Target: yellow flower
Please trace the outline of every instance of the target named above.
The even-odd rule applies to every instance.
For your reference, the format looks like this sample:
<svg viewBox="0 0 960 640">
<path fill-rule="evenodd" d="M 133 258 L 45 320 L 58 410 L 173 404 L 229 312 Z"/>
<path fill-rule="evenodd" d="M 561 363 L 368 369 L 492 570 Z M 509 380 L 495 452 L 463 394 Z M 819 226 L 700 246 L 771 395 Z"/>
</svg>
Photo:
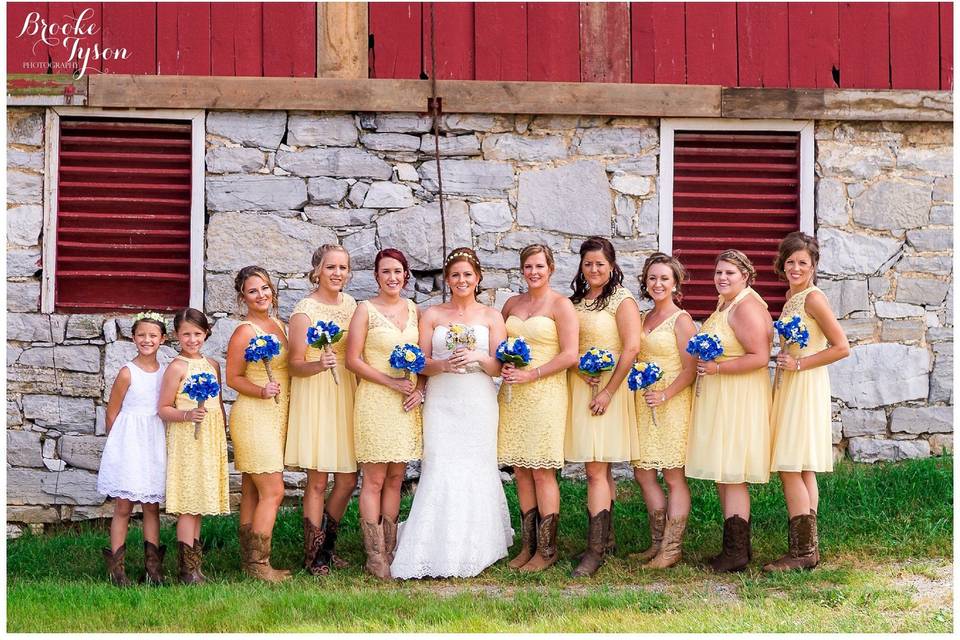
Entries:
<svg viewBox="0 0 960 640">
<path fill-rule="evenodd" d="M 642 363 L 637 362 L 633 365 L 633 369 L 638 372 L 642 372 L 645 368 Z"/>
<path fill-rule="evenodd" d="M 404 357 L 407 362 L 413 362 L 416 360 L 416 356 L 413 352 L 409 351 L 407 351 Z"/>
<path fill-rule="evenodd" d="M 608 354 L 605 354 L 602 358 L 603 361 L 606 362 L 610 362 L 611 358 L 612 357 Z"/>
<path fill-rule="evenodd" d="M 266 341 L 262 338 L 258 338 L 256 342 L 256 346 L 261 347 L 265 346 L 266 345 Z"/>
<path fill-rule="evenodd" d="M 509 350 L 513 350 L 514 346 L 515 340 L 514 338 L 511 338 L 507 340 L 507 349 Z"/>
<path fill-rule="evenodd" d="M 599 350 L 595 347 L 590 349 L 589 348 L 589 353 L 593 355 L 599 355 Z"/>
</svg>

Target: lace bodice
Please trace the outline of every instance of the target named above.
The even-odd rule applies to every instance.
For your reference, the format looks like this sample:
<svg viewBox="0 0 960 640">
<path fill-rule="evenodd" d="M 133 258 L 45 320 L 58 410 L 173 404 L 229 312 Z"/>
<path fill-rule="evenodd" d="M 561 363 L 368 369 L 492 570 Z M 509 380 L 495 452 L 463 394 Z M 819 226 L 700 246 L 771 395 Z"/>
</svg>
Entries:
<svg viewBox="0 0 960 640">
<path fill-rule="evenodd" d="M 156 372 L 148 373 L 132 362 L 128 362 L 122 365 L 130 371 L 131 380 L 121 407 L 121 412 L 131 415 L 144 416 L 153 416 L 157 414 L 157 403 L 165 365 L 161 364 Z"/>
<path fill-rule="evenodd" d="M 417 345 L 419 336 L 415 303 L 409 299 L 405 301 L 408 306 L 407 323 L 402 331 L 379 311 L 371 302 L 365 301 L 368 313 L 368 328 L 362 355 L 365 362 L 374 368 L 393 377 L 398 377 L 398 371 L 389 366 L 389 357 L 396 346 L 407 343 Z"/>
<path fill-rule="evenodd" d="M 279 353 L 268 362 L 276 380 L 279 381 L 287 379 L 288 357 L 288 347 L 278 338 L 281 344 Z M 268 380 L 264 361 L 245 362 L 246 366 L 244 376 L 256 385 L 265 385 Z M 242 321 L 239 325 L 248 325 L 253 328 L 257 337 L 265 336 L 267 332 L 251 321 Z M 280 320 L 272 319 L 279 327 L 282 334 L 286 336 L 288 332 Z"/>
<path fill-rule="evenodd" d="M 782 321 L 786 321 L 795 315 L 799 315 L 803 324 L 808 328 L 809 338 L 807 346 L 802 349 L 796 344 L 786 345 L 787 352 L 795 357 L 803 357 L 817 353 L 828 347 L 828 341 L 817 321 L 805 311 L 805 305 L 806 297 L 814 291 L 821 291 L 817 286 L 812 286 L 792 296 L 786 301 L 779 317 Z M 779 337 L 782 349 L 784 346 L 783 339 Z"/>
<path fill-rule="evenodd" d="M 512 314 L 506 321 L 506 327 L 509 338 L 522 336 L 526 341 L 531 351 L 531 361 L 528 366 L 533 367 L 541 366 L 551 360 L 560 352 L 559 336 L 555 321 L 547 316 L 536 315 L 523 320 Z"/>
<path fill-rule="evenodd" d="M 609 350 L 617 356 L 622 352 L 622 343 L 619 333 L 616 320 L 616 314 L 619 307 L 626 299 L 634 300 L 632 293 L 624 287 L 619 287 L 612 294 L 606 307 L 600 310 L 595 309 L 594 301 L 582 300 L 574 306 L 579 322 L 579 353 L 583 354 L 588 348 L 595 347 Z"/>
<path fill-rule="evenodd" d="M 705 320 L 700 330 L 700 332 L 713 333 L 720 337 L 724 352 L 717 361 L 723 362 L 728 359 L 744 355 L 746 351 L 741 343 L 737 339 L 733 329 L 729 323 L 729 314 L 740 302 L 749 295 L 753 296 L 766 308 L 767 304 L 752 287 L 747 287 L 737 295 L 732 303 L 724 310 L 719 309 L 723 303 L 722 296 L 718 302 L 717 310 Z"/>
<path fill-rule="evenodd" d="M 682 368 L 681 356 L 674 328 L 679 317 L 686 312 L 682 310 L 678 310 L 647 334 L 645 325 L 649 312 L 643 313 L 641 317 L 640 350 L 638 360 L 644 362 L 654 362 L 663 369 L 664 379 L 668 384 L 672 382 L 680 372 Z"/>
<path fill-rule="evenodd" d="M 328 305 L 309 297 L 302 298 L 295 306 L 292 314 L 302 313 L 308 317 L 311 326 L 321 320 L 325 322 L 334 321 L 344 332 L 343 338 L 331 347 L 339 362 L 343 363 L 348 327 L 357 306 L 356 300 L 348 294 L 342 293 L 342 298 L 340 303 L 336 305 Z M 305 360 L 309 362 L 319 360 L 322 354 L 321 350 L 310 347 L 306 347 Z"/>
<path fill-rule="evenodd" d="M 197 407 L 198 403 L 190 398 L 184 391 L 185 386 L 193 375 L 199 373 L 208 373 L 216 377 L 216 371 L 206 357 L 196 358 L 187 358 L 179 355 L 175 358 L 187 363 L 187 370 L 179 387 L 174 407 L 179 410 L 191 410 Z M 204 405 L 208 412 L 203 422 L 204 426 L 213 421 L 215 415 L 220 415 L 219 421 L 223 420 L 220 409 L 220 395 L 207 400 Z"/>
</svg>

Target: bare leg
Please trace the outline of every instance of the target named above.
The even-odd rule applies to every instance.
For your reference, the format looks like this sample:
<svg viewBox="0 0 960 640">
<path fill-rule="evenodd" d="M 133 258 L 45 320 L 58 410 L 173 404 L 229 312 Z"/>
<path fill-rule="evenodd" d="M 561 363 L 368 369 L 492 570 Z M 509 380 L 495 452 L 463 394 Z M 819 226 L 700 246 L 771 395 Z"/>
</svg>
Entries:
<svg viewBox="0 0 960 640">
<path fill-rule="evenodd" d="M 607 463 L 607 482 L 609 489 L 609 493 L 612 502 L 616 499 L 616 484 L 613 477 L 612 465 Z"/>
<path fill-rule="evenodd" d="M 585 466 L 587 479 L 587 502 L 588 512 L 592 516 L 609 509 L 613 496 L 610 490 L 609 477 L 610 467 L 609 463 L 599 462 L 586 462 Z"/>
<path fill-rule="evenodd" d="M 370 523 L 378 523 L 381 515 L 381 497 L 387 473 L 387 463 L 361 463 L 363 479 L 359 500 L 359 508 L 362 521 Z"/>
<path fill-rule="evenodd" d="M 332 517 L 338 521 L 343 517 L 357 484 L 357 473 L 336 473 L 334 476 L 334 484 L 326 504 L 327 511 Z"/>
<path fill-rule="evenodd" d="M 271 537 L 277 513 L 284 496 L 282 473 L 276 471 L 275 473 L 251 474 L 252 480 L 255 486 L 259 497 L 253 514 L 252 527 L 253 532 Z"/>
<path fill-rule="evenodd" d="M 819 496 L 818 486 L 816 478 L 816 473 L 812 471 L 803 471 L 802 474 L 803 481 L 807 489 L 807 493 L 810 505 L 810 509 L 818 512 Z"/>
<path fill-rule="evenodd" d="M 200 516 L 187 514 L 179 514 L 176 525 L 177 539 L 179 542 L 183 542 L 192 547 L 193 547 L 195 539 L 199 538 L 200 522 Z"/>
<path fill-rule="evenodd" d="M 723 487 L 723 507 L 724 519 L 730 518 L 736 515 L 747 521 L 750 519 L 750 499 L 748 485 L 745 483 L 719 485 Z"/>
<path fill-rule="evenodd" d="M 159 535 L 160 525 L 159 514 L 160 512 L 158 503 L 141 503 L 143 514 L 143 530 L 144 540 L 153 544 L 159 547 Z"/>
<path fill-rule="evenodd" d="M 789 519 L 799 515 L 805 515 L 809 514 L 811 507 L 810 501 L 807 493 L 807 489 L 800 472 L 779 472 L 781 478 Z"/>
<path fill-rule="evenodd" d="M 532 472 L 536 494 L 536 502 L 541 516 L 545 517 L 551 514 L 559 513 L 560 503 L 559 487 L 556 477 L 556 469 L 548 468 L 532 469 Z M 609 500 L 606 506 L 602 508 L 609 507 Z"/>
<path fill-rule="evenodd" d="M 303 498 L 303 509 L 304 517 L 308 520 L 315 526 L 319 526 L 322 518 L 325 494 L 327 487 L 328 477 L 328 473 L 324 471 L 307 470 L 307 483 Z"/>
<path fill-rule="evenodd" d="M 256 485 L 250 474 L 241 473 L 241 498 L 239 506 L 239 523 L 241 526 L 252 523 L 259 498 Z"/>
<path fill-rule="evenodd" d="M 648 513 L 652 513 L 657 510 L 666 509 L 667 501 L 663 490 L 657 480 L 657 474 L 656 470 L 634 468 L 634 477 L 641 489 L 644 501 L 646 505 Z"/>
<path fill-rule="evenodd" d="M 516 487 L 521 514 L 528 511 L 537 507 L 537 499 L 532 470 L 527 468 L 514 467 Z"/>
<path fill-rule="evenodd" d="M 129 519 L 133 509 L 133 502 L 122 498 L 115 498 L 114 505 L 113 515 L 110 526 L 110 538 L 111 552 L 114 552 L 125 544 L 129 526 Z"/>
<path fill-rule="evenodd" d="M 393 521 L 397 520 L 399 514 L 402 483 L 405 475 L 406 467 L 406 463 L 389 463 L 387 467 L 386 479 L 384 483 L 380 501 L 380 509 L 383 516 Z"/>
<path fill-rule="evenodd" d="M 691 506 L 691 501 L 690 494 L 683 467 L 678 468 L 664 469 L 663 473 L 666 484 L 669 491 L 667 502 L 667 518 L 672 519 L 674 518 L 685 517 L 689 514 Z"/>
</svg>

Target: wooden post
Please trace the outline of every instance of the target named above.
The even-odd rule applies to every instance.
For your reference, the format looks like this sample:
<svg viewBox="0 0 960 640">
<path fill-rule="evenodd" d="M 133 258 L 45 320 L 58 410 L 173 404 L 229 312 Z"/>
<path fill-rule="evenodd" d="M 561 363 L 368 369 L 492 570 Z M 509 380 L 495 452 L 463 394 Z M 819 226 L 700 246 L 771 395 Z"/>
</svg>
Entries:
<svg viewBox="0 0 960 640">
<path fill-rule="evenodd" d="M 358 79 L 368 77 L 368 6 L 366 2 L 317 2 L 317 77 L 326 78 Z"/>
</svg>

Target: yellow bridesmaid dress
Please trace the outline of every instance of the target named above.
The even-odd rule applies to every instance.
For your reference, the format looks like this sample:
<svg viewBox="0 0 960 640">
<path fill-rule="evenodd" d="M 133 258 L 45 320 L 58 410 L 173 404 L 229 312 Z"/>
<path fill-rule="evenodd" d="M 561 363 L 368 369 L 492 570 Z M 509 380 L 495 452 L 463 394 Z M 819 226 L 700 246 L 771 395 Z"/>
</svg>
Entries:
<svg viewBox="0 0 960 640">
<path fill-rule="evenodd" d="M 567 373 L 570 396 L 566 428 L 565 447 L 565 460 L 576 462 L 616 462 L 629 461 L 639 454 L 634 401 L 625 379 L 618 390 L 614 393 L 604 414 L 595 416 L 588 409 L 593 398 L 591 388 L 573 369 Z M 611 295 L 605 308 L 601 310 L 595 310 L 593 301 L 581 300 L 575 307 L 579 323 L 579 355 L 593 347 L 609 350 L 619 362 L 623 348 L 616 321 L 616 314 L 620 305 L 628 300 L 636 304 L 634 296 L 625 287 L 618 287 Z M 607 384 L 614 371 L 601 373 L 598 393 Z"/>
<path fill-rule="evenodd" d="M 656 407 L 656 427 L 653 422 L 653 414 L 646 402 L 642 391 L 634 393 L 640 454 L 632 462 L 632 466 L 643 469 L 669 469 L 685 467 L 693 394 L 692 385 L 686 387 L 664 403 Z M 647 334 L 644 326 L 648 313 L 642 315 L 639 361 L 656 363 L 663 372 L 663 378 L 652 386 L 654 390 L 664 390 L 680 375 L 682 368 L 681 354 L 678 347 L 675 326 L 679 317 L 687 312 L 678 310 Z"/>
<path fill-rule="evenodd" d="M 774 389 L 771 423 L 773 438 L 771 471 L 799 472 L 803 471 L 828 472 L 833 471 L 833 458 L 830 381 L 827 367 L 822 366 L 802 371 L 781 370 L 779 388 Z M 829 347 L 820 325 L 805 310 L 805 299 L 812 291 L 820 291 L 817 287 L 812 286 L 791 297 L 784 305 L 780 318 L 785 321 L 798 314 L 810 333 L 808 344 L 802 349 L 796 344 L 784 345 L 781 338 L 781 347 L 794 358 L 810 356 Z"/>
<path fill-rule="evenodd" d="M 771 403 L 771 382 L 767 366 L 747 373 L 733 374 L 718 374 L 700 377 L 700 395 L 694 397 L 685 473 L 687 477 L 711 480 L 721 483 L 765 483 L 769 480 L 771 435 L 769 418 Z M 722 297 L 718 303 L 718 308 L 703 324 L 699 331 L 719 335 L 725 353 L 717 360 L 721 363 L 746 353 L 727 320 L 730 313 L 746 296 L 753 296 L 766 307 L 766 303 L 752 288 L 746 287 L 727 308 L 721 311 Z"/>
<path fill-rule="evenodd" d="M 167 454 L 165 511 L 172 514 L 213 515 L 229 513 L 229 481 L 227 463 L 227 447 L 224 418 L 220 404 L 220 396 L 206 400 L 204 406 L 207 412 L 195 440 L 195 426 L 193 422 L 167 422 L 166 437 Z M 183 390 L 190 377 L 198 373 L 207 373 L 216 376 L 216 371 L 205 357 L 194 359 L 176 356 L 187 364 L 187 371 L 176 398 L 175 409 L 182 411 L 189 411 L 197 407 L 198 403 L 187 396 Z"/>
<path fill-rule="evenodd" d="M 231 409 L 229 418 L 230 436 L 233 444 L 234 464 L 236 471 L 253 474 L 282 472 L 284 468 L 284 443 L 287 430 L 287 422 L 290 397 L 290 382 L 287 362 L 288 352 L 281 342 L 280 352 L 270 360 L 270 366 L 275 382 L 280 384 L 279 404 L 272 398 L 257 398 L 239 393 Z M 264 387 L 269 381 L 264 361 L 247 362 L 244 375 L 250 382 Z M 257 338 L 268 334 L 251 321 L 243 321 L 238 326 L 246 324 L 254 329 Z M 285 337 L 287 331 L 279 320 L 273 319 Z"/>
<path fill-rule="evenodd" d="M 505 399 L 507 384 L 502 384 L 499 393 L 498 459 L 501 464 L 529 468 L 562 468 L 564 461 L 564 438 L 568 406 L 567 383 L 567 371 L 560 371 L 529 383 L 512 385 L 512 399 L 508 403 Z M 549 317 L 536 315 L 524 320 L 512 315 L 505 321 L 508 337 L 524 337 L 531 351 L 531 361 L 525 369 L 532 370 L 547 363 L 560 353 L 559 336 L 555 322 Z"/>
<path fill-rule="evenodd" d="M 356 391 L 354 415 L 354 438 L 357 463 L 377 463 L 404 462 L 420 459 L 422 454 L 422 422 L 420 405 L 406 413 L 403 408 L 404 397 L 395 391 L 377 383 L 361 380 Z M 408 311 L 407 322 L 402 332 L 369 301 L 364 302 L 368 313 L 368 328 L 362 355 L 364 361 L 375 369 L 392 377 L 402 377 L 402 372 L 392 368 L 389 363 L 390 354 L 396 346 L 407 343 L 417 345 L 419 337 L 415 304 L 407 299 Z M 416 375 L 411 373 L 411 379 L 416 383 Z"/>
<path fill-rule="evenodd" d="M 288 466 L 337 473 L 351 473 L 357 470 L 354 440 L 354 401 L 357 385 L 356 376 L 345 368 L 346 331 L 357 305 L 355 299 L 343 292 L 337 305 L 327 305 L 309 297 L 300 300 L 291 314 L 305 314 L 312 327 L 317 321 L 334 322 L 345 332 L 343 338 L 331 347 L 337 359 L 336 369 L 341 384 L 335 384 L 331 371 L 323 371 L 308 377 L 291 376 L 291 394 L 289 422 L 284 460 Z M 307 346 L 304 360 L 311 362 L 321 360 L 322 350 Z"/>
</svg>

